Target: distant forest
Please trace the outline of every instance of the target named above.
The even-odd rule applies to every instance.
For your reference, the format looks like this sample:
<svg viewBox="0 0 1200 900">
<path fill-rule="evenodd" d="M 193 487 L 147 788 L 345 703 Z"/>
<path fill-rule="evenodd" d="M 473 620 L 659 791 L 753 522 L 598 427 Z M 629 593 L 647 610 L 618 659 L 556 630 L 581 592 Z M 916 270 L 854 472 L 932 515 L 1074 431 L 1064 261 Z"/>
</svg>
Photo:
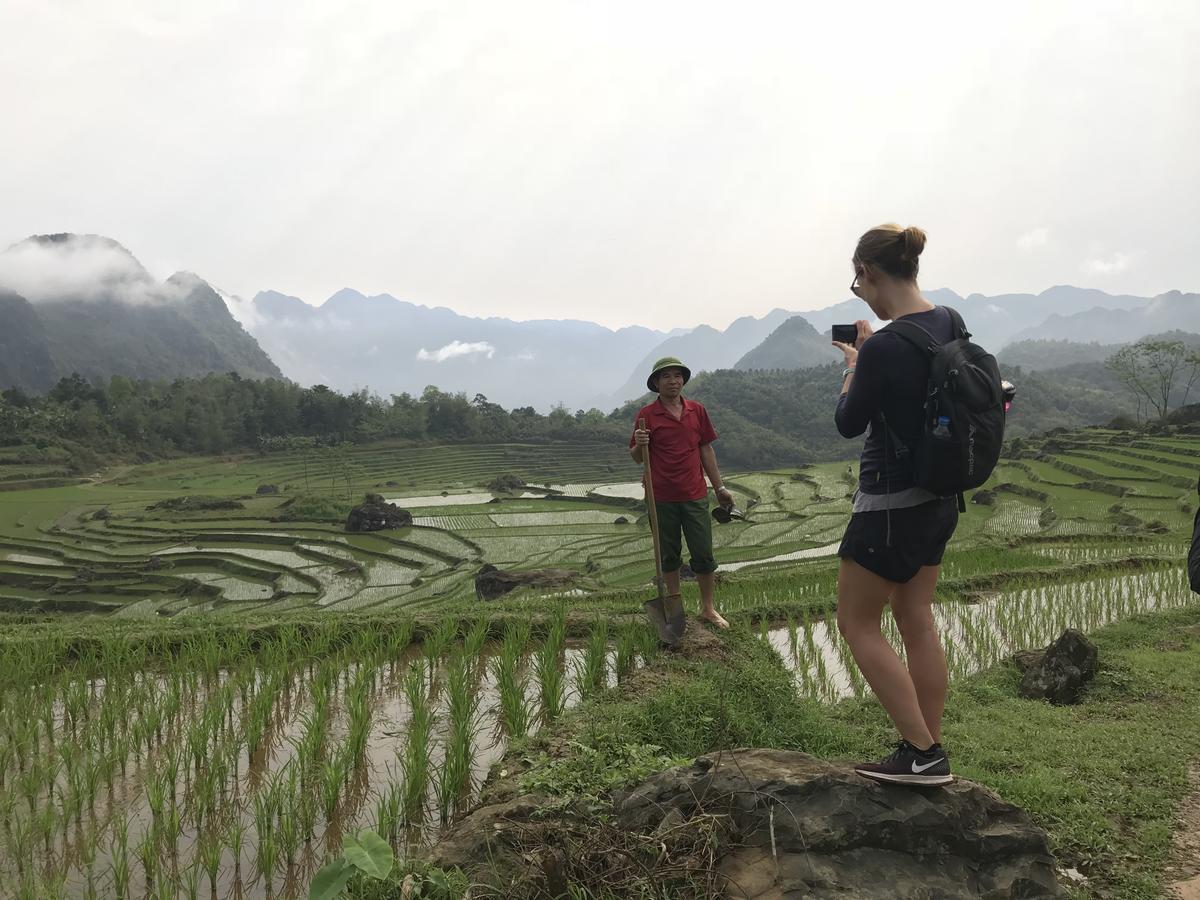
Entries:
<svg viewBox="0 0 1200 900">
<path fill-rule="evenodd" d="M 40 450 L 67 451 L 76 470 L 90 470 L 105 462 L 148 460 L 182 454 L 217 454 L 249 451 L 272 452 L 308 446 L 395 440 L 407 442 L 625 442 L 637 410 L 651 395 L 609 412 L 558 408 L 544 415 L 527 406 L 506 410 L 481 394 L 447 393 L 430 386 L 419 397 L 402 394 L 384 398 L 364 390 L 343 395 L 321 385 L 306 388 L 278 379 L 252 380 L 229 374 L 186 379 L 137 381 L 118 376 L 97 384 L 76 375 L 62 379 L 44 396 L 34 397 L 15 389 L 0 393 L 0 445 L 27 447 L 32 462 Z M 718 457 L 729 468 L 750 469 L 856 457 L 862 442 L 841 439 L 831 419 L 841 379 L 838 365 L 799 370 L 719 371 L 697 375 L 684 393 L 706 405 L 720 435 Z M 1018 386 L 1017 403 L 1009 423 L 1011 436 L 1105 422 L 1133 414 L 1135 405 L 1100 363 L 1085 363 L 1049 373 L 1005 371 Z"/>
</svg>

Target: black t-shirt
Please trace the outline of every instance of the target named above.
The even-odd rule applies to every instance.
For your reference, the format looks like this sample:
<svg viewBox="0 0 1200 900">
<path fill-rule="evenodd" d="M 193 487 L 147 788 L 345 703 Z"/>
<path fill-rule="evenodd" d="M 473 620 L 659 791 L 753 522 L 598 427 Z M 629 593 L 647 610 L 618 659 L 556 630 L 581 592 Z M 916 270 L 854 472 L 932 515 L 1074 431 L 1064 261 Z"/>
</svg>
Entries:
<svg viewBox="0 0 1200 900">
<path fill-rule="evenodd" d="M 859 489 L 866 494 L 894 493 L 914 486 L 913 463 L 905 445 L 916 442 L 922 433 L 925 394 L 929 373 L 929 356 L 902 338 L 885 330 L 872 336 L 860 347 L 849 391 L 838 399 L 835 421 L 839 431 L 846 438 L 856 437 L 869 429 L 860 460 Z M 938 343 L 947 343 L 955 337 L 951 315 L 944 307 L 900 317 L 925 329 Z M 884 416 L 890 429 L 883 427 Z"/>
</svg>

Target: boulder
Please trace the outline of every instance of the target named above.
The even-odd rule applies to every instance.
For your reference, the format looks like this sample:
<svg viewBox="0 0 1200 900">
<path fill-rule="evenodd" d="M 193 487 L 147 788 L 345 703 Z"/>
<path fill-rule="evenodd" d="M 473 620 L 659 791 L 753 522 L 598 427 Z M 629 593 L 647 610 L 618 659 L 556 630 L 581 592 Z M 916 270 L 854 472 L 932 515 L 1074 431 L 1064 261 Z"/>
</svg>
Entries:
<svg viewBox="0 0 1200 900">
<path fill-rule="evenodd" d="M 972 496 L 971 502 L 978 505 L 991 506 L 995 505 L 995 493 L 987 489 L 983 489 L 975 492 Z"/>
<path fill-rule="evenodd" d="M 928 789 L 880 785 L 855 775 L 852 769 L 789 750 L 751 749 L 711 754 L 688 766 L 661 772 L 615 800 L 616 823 L 623 827 L 653 832 L 671 817 L 683 821 L 698 813 L 728 815 L 732 833 L 718 868 L 726 883 L 725 896 L 740 898 L 823 897 L 997 897 L 1062 897 L 1046 835 L 1025 813 L 976 783 L 960 780 L 944 788 Z"/>
<path fill-rule="evenodd" d="M 489 491 L 496 492 L 511 492 L 523 490 L 527 484 L 520 477 L 513 474 L 502 474 L 493 479 L 487 486 Z"/>
<path fill-rule="evenodd" d="M 275 495 L 279 493 L 279 489 L 277 485 L 271 484 L 262 484 L 257 487 L 256 492 L 257 495 Z"/>
<path fill-rule="evenodd" d="M 369 532 L 399 528 L 411 525 L 413 520 L 411 513 L 387 501 L 379 494 L 366 494 L 363 502 L 350 511 L 345 526 L 346 532 Z"/>
<path fill-rule="evenodd" d="M 1095 677 L 1098 666 L 1096 645 L 1076 629 L 1068 628 L 1050 645 L 1036 662 L 1029 660 L 1030 664 L 1022 678 L 1019 688 L 1020 695 L 1028 699 L 1048 700 L 1055 705 L 1067 705 L 1079 702 L 1084 685 Z"/>
<path fill-rule="evenodd" d="M 520 571 L 503 571 L 490 564 L 485 564 L 475 576 L 475 585 L 477 596 L 484 600 L 496 599 L 522 586 L 558 587 L 569 584 L 575 580 L 577 573 L 570 570 L 560 569 L 551 569 Z"/>
<path fill-rule="evenodd" d="M 641 877 L 672 876 L 691 866 L 716 869 L 709 896 L 754 900 L 794 897 L 831 898 L 1061 898 L 1047 836 L 1025 813 L 982 786 L 963 780 L 934 790 L 882 785 L 857 776 L 851 768 L 785 749 L 740 749 L 709 754 L 688 765 L 656 773 L 632 789 L 614 793 L 609 813 L 592 826 L 540 796 L 521 795 L 478 808 L 445 832 L 430 856 L 436 865 L 461 867 L 474 877 L 502 871 L 507 886 L 519 886 L 523 892 L 504 896 L 558 897 L 559 880 L 546 859 L 559 853 L 553 840 L 562 830 L 591 828 L 591 839 L 574 846 L 586 849 L 589 861 L 622 860 L 629 846 L 655 851 L 635 858 Z M 606 870 L 603 865 L 577 867 L 573 874 L 603 879 Z M 703 855 L 696 856 L 691 830 L 704 830 Z"/>
</svg>

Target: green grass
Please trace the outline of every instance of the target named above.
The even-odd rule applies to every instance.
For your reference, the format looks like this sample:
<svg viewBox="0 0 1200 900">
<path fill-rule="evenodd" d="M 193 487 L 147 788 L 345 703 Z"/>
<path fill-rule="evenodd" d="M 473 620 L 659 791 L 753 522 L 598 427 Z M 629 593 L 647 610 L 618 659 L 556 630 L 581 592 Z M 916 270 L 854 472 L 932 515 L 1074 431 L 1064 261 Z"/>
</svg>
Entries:
<svg viewBox="0 0 1200 900">
<path fill-rule="evenodd" d="M 311 660 L 337 660 L 329 674 L 401 660 L 374 688 L 382 705 L 408 669 L 407 643 L 453 633 L 497 641 L 511 629 L 537 648 L 554 625 L 554 645 L 537 667 L 526 658 L 505 674 L 514 732 L 540 727 L 538 683 L 548 677 L 552 725 L 526 745 L 535 762 L 529 783 L 560 798 L 600 802 L 606 791 L 657 768 L 724 745 L 783 746 L 837 759 L 878 754 L 890 731 L 876 705 L 849 700 L 833 706 L 798 697 L 796 679 L 756 635 L 781 624 L 829 619 L 836 605 L 836 560 L 831 557 L 770 563 L 771 557 L 838 541 L 849 511 L 846 462 L 728 477 L 753 522 L 713 527 L 719 561 L 755 564 L 720 574 L 718 604 L 738 626 L 719 658 L 657 660 L 646 689 L 634 695 L 598 686 L 603 638 L 592 637 L 590 665 L 577 653 L 598 621 L 607 621 L 607 645 L 619 666 L 633 660 L 648 633 L 640 616 L 653 576 L 649 530 L 637 502 L 592 497 L 504 498 L 498 503 L 425 508 L 419 525 L 387 533 L 348 535 L 341 528 L 346 509 L 367 490 L 395 497 L 480 492 L 500 472 L 515 472 L 528 481 L 578 486 L 636 480 L 622 448 L 510 447 L 354 448 L 347 483 L 320 461 L 295 455 L 176 460 L 115 471 L 106 480 L 40 490 L 0 490 L 0 640 L 0 697 L 14 709 L 32 684 L 63 690 L 76 677 L 126 683 L 150 671 L 193 697 L 195 681 L 226 669 L 236 685 L 260 667 L 288 671 Z M 1161 863 L 1185 758 L 1199 735 L 1180 713 L 1197 705 L 1196 641 L 1164 636 L 1189 614 L 1176 613 L 1108 628 L 1101 634 L 1107 669 L 1084 707 L 1063 711 L 1016 700 L 1012 674 L 1002 669 L 954 683 L 947 732 L 957 769 L 1029 807 L 1050 831 L 1061 856 L 1118 896 L 1150 897 Z M 1174 484 L 1195 457 L 1173 442 L 1153 437 L 1110 448 L 1095 432 L 1056 437 L 1058 447 L 1036 459 L 1038 441 L 1026 441 L 1021 459 L 1006 460 L 994 477 L 1018 488 L 997 493 L 995 505 L 968 504 L 945 560 L 938 600 L 1002 602 L 1012 609 L 1006 629 L 1017 630 L 1034 594 L 1054 599 L 1042 625 L 1070 616 L 1095 624 L 1142 609 L 1182 556 L 1196 495 Z M 473 575 L 486 562 L 506 568 L 563 567 L 575 570 L 584 593 L 549 599 L 547 590 L 522 590 L 484 605 L 474 596 Z M 254 743 L 277 747 L 286 729 L 268 713 L 279 702 L 295 717 L 298 700 L 273 681 L 258 695 Z M 197 496 L 235 500 L 241 508 L 163 507 L 162 500 Z M 443 665 L 438 662 L 429 686 L 440 724 L 448 723 Z M 346 778 L 331 740 L 320 763 L 332 779 Z M 186 730 L 214 715 L 203 703 L 172 726 Z M 1019 770 L 1008 762 L 1023 741 L 1037 746 Z M 576 748 L 565 755 L 539 755 L 550 740 Z M 439 744 L 428 770 L 447 782 Z M 464 729 L 451 785 L 462 784 Z M 149 717 L 167 700 L 139 695 Z M 234 729 L 223 737 L 228 755 L 244 735 Z M 684 582 L 685 602 L 696 609 L 697 585 Z M 556 709 L 581 695 L 588 695 L 582 709 Z M 256 495 L 262 483 L 279 485 L 279 495 Z M 1117 599 L 1129 584 L 1138 603 Z M 43 823 L 29 819 L 36 842 Z M 1132 764 L 1145 752 L 1146 773 Z"/>
<path fill-rule="evenodd" d="M 1162 896 L 1159 876 L 1170 852 L 1175 813 L 1186 789 L 1187 765 L 1200 751 L 1200 604 L 1178 611 L 1142 616 L 1109 626 L 1093 636 L 1100 648 L 1101 672 L 1078 707 L 1059 707 L 1018 698 L 1016 668 L 1006 665 L 954 684 L 948 701 L 944 741 L 958 775 L 988 786 L 1007 800 L 1025 808 L 1048 833 L 1060 866 L 1077 868 L 1091 880 L 1085 897 L 1153 898 Z M 561 803 L 598 802 L 611 790 L 636 781 L 659 768 L 725 747 L 756 746 L 798 750 L 836 761 L 878 757 L 893 738 L 891 725 L 874 701 L 846 701 L 832 707 L 797 698 L 790 677 L 764 644 L 745 631 L 732 631 L 725 639 L 726 657 L 711 661 L 667 657 L 659 659 L 654 690 L 633 698 L 611 694 L 567 714 L 555 742 L 567 752 L 548 753 L 535 742 L 526 754 L 533 764 L 520 778 L 524 789 L 546 792 Z"/>
</svg>

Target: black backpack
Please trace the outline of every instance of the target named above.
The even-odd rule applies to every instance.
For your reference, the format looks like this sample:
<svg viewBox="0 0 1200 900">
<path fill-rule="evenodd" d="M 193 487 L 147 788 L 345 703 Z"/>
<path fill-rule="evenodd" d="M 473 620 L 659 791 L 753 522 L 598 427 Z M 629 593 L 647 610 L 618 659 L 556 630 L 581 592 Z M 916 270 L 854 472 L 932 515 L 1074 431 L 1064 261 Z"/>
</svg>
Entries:
<svg viewBox="0 0 1200 900">
<path fill-rule="evenodd" d="M 1000 373 L 995 356 L 970 341 L 971 336 L 958 312 L 945 306 L 951 317 L 956 338 L 944 344 L 939 344 L 926 329 L 914 323 L 900 320 L 891 323 L 881 330 L 891 332 L 917 348 L 930 362 L 922 431 L 916 442 L 907 444 L 914 461 L 915 484 L 940 496 L 959 495 L 959 508 L 965 510 L 963 492 L 980 486 L 989 478 L 999 459 L 1004 437 L 1005 413 Z"/>
</svg>

